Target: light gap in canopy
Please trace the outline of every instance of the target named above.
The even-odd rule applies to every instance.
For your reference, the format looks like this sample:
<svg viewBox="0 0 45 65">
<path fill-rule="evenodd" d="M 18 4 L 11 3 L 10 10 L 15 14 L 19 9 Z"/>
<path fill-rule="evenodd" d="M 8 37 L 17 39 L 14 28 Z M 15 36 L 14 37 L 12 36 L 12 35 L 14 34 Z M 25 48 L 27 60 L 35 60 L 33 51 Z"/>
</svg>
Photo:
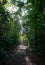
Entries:
<svg viewBox="0 0 45 65">
<path fill-rule="evenodd" d="M 27 3 L 27 0 L 17 0 L 15 1 L 20 1 L 26 3 Z"/>
</svg>

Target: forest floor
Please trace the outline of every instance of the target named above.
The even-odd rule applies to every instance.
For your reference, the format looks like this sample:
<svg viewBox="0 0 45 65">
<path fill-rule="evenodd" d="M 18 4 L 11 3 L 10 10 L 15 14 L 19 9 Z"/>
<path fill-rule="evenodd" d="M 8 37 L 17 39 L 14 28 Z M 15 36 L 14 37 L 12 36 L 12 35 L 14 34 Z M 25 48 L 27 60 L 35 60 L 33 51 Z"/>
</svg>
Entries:
<svg viewBox="0 0 45 65">
<path fill-rule="evenodd" d="M 45 65 L 44 61 L 43 63 L 42 61 L 39 57 L 29 50 L 28 48 L 22 40 L 16 50 L 13 51 L 11 55 L 10 53 L 10 56 L 5 65 Z"/>
</svg>

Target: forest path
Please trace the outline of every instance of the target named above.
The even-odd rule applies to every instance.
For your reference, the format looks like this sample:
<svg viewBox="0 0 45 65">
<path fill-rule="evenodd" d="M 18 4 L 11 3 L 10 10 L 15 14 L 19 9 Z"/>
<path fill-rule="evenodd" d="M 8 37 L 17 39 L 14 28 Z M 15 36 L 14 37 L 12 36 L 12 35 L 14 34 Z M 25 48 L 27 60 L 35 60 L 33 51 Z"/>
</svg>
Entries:
<svg viewBox="0 0 45 65">
<path fill-rule="evenodd" d="M 21 41 L 19 45 L 16 50 L 15 52 L 15 50 L 13 51 L 5 65 L 45 65 L 40 59 L 40 58 L 30 51 L 26 45 L 25 45 L 23 41 Z"/>
</svg>

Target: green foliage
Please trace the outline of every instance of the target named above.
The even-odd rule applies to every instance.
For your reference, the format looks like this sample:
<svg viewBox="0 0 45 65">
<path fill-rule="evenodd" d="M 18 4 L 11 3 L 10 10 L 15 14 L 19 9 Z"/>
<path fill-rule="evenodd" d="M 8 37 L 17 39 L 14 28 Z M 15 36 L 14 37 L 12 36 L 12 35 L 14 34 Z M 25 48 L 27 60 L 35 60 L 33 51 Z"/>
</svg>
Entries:
<svg viewBox="0 0 45 65">
<path fill-rule="evenodd" d="M 27 7 L 30 6 L 31 8 L 32 9 L 28 9 L 28 11 L 29 15 L 27 17 L 28 21 L 27 21 L 25 26 L 27 26 L 26 29 L 26 34 L 29 41 L 30 47 L 32 50 L 33 51 L 37 54 L 41 56 L 44 56 L 45 54 L 45 3 L 44 5 L 45 1 L 43 0 L 44 1 L 40 0 L 28 0 L 28 1 Z M 30 2 L 31 4 L 32 5 L 28 5 Z"/>
<path fill-rule="evenodd" d="M 3 4 L 7 3 L 7 0 L 0 0 L 0 4 L 5 5 Z"/>
<path fill-rule="evenodd" d="M 7 10 L 1 5 L 0 6 L 0 42 L 2 42 L 4 37 L 8 31 L 10 27 L 9 20 L 10 22 L 9 15 L 9 14 Z"/>
<path fill-rule="evenodd" d="M 9 16 L 10 18 L 9 13 L 2 5 L 1 3 L 0 5 L 0 65 L 4 62 L 2 61 L 5 61 L 8 56 L 8 52 L 4 50 L 6 49 L 4 49 L 5 47 L 5 43 L 6 45 L 5 41 L 5 37 L 9 30 L 10 30 L 10 26 L 9 21 L 10 21 Z"/>
<path fill-rule="evenodd" d="M 15 21 L 15 18 L 12 18 L 12 16 L 8 11 L 3 5 L 1 2 L 0 7 L 0 65 L 4 65 L 4 63 L 9 56 L 10 52 L 12 52 L 13 49 L 16 48 L 19 43 L 19 35 L 20 29 L 20 25 L 18 21 Z"/>
<path fill-rule="evenodd" d="M 26 33 L 26 38 L 28 39 L 29 43 L 28 42 L 30 49 L 31 47 L 31 50 L 35 52 L 37 54 L 41 56 L 44 56 L 45 54 L 45 0 L 41 1 L 43 0 L 29 0 L 27 1 L 29 2 L 25 3 L 19 0 L 18 1 L 16 0 L 11 0 L 13 1 L 10 0 L 10 6 L 12 4 L 17 6 L 18 7 L 19 7 L 18 11 L 14 13 L 13 14 L 13 11 L 11 15 L 6 8 L 4 6 L 7 2 L 7 0 L 0 0 L 0 59 L 1 57 L 0 61 L 0 65 L 4 65 L 3 64 L 5 61 L 9 56 L 10 52 L 12 52 L 13 49 L 16 48 L 19 42 L 19 33 L 21 29 L 20 25 L 18 21 L 19 20 L 18 17 L 19 19 L 18 14 L 21 18 L 22 16 L 23 22 L 24 20 L 23 25 L 25 29 L 25 33 L 24 36 Z M 27 10 L 28 14 L 27 15 L 21 16 L 22 10 Z"/>
</svg>

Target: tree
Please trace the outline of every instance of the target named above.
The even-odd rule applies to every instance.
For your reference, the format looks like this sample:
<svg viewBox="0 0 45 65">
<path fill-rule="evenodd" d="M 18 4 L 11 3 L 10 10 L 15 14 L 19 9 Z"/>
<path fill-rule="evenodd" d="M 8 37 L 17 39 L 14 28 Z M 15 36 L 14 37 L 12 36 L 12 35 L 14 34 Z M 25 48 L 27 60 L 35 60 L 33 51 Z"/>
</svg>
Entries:
<svg viewBox="0 0 45 65">
<path fill-rule="evenodd" d="M 44 42 L 45 38 L 45 33 L 44 35 L 45 31 L 45 21 L 44 23 L 45 19 L 44 16 L 45 18 L 45 9 L 44 11 L 45 7 L 44 1 L 45 2 L 44 0 L 43 1 L 41 0 L 28 0 L 28 4 L 31 3 L 31 5 L 26 5 L 31 7 L 28 12 L 29 13 L 28 17 L 29 21 L 28 19 L 26 26 L 27 26 L 27 32 L 26 34 L 30 44 L 31 49 L 38 54 L 38 55 L 43 56 L 45 55 L 45 49 L 44 51 L 45 47 L 45 40 Z M 28 24 L 29 25 L 27 25 L 27 24 Z"/>
<path fill-rule="evenodd" d="M 20 29 L 20 25 L 18 21 L 15 21 L 15 18 L 12 17 L 13 14 L 14 17 L 13 13 L 12 16 L 11 13 L 6 9 L 7 8 L 3 6 L 5 5 L 7 1 L 5 0 L 1 0 L 0 3 L 0 65 L 3 65 L 4 64 L 4 60 L 5 62 L 6 60 L 9 56 L 9 55 L 12 51 L 15 47 L 16 48 L 19 43 L 19 35 Z M 18 29 L 18 30 L 17 31 L 17 29 Z"/>
</svg>

